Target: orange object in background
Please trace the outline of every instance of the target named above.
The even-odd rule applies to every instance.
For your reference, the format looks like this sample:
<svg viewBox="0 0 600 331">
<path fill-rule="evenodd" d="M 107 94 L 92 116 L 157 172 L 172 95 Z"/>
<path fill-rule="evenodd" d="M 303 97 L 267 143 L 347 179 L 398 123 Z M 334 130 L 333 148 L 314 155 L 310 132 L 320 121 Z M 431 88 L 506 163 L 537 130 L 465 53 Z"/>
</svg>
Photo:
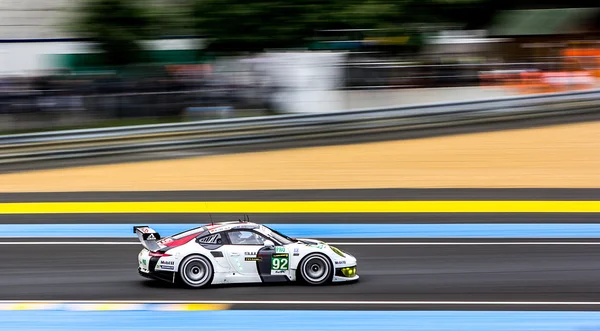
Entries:
<svg viewBox="0 0 600 331">
<path fill-rule="evenodd" d="M 533 94 L 559 92 L 573 91 L 591 89 L 598 86 L 597 79 L 600 78 L 600 42 L 593 41 L 575 42 L 568 48 L 561 50 L 559 54 L 562 58 L 556 63 L 560 68 L 554 71 L 536 71 L 537 65 L 531 65 L 533 70 L 505 71 L 481 73 L 480 77 L 482 86 L 502 86 L 516 89 L 518 93 L 525 94 Z"/>
<path fill-rule="evenodd" d="M 595 77 L 600 77 L 600 48 L 594 44 L 588 48 L 584 48 L 578 47 L 568 48 L 562 51 L 562 55 L 564 56 L 567 61 L 572 61 L 579 64 L 580 66 L 584 67 Z"/>
<path fill-rule="evenodd" d="M 524 72 L 520 74 L 521 79 L 520 83 L 517 87 L 522 94 L 530 94 L 549 93 L 573 91 L 589 89 L 594 88 L 596 84 L 596 78 L 591 72 L 583 70 L 578 71 L 566 71 L 544 72 Z"/>
</svg>

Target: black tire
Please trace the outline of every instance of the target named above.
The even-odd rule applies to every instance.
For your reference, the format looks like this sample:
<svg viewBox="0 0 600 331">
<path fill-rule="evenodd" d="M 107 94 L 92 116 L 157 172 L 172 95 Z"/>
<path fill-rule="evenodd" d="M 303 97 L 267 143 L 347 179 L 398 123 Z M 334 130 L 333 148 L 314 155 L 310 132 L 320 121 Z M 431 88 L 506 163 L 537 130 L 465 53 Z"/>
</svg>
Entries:
<svg viewBox="0 0 600 331">
<path fill-rule="evenodd" d="M 302 282 L 311 285 L 322 285 L 330 282 L 333 277 L 333 266 L 329 258 L 322 254 L 314 253 L 305 257 L 300 263 L 298 268 L 299 278 Z"/>
<path fill-rule="evenodd" d="M 205 257 L 201 255 L 190 255 L 183 259 L 179 268 L 179 279 L 185 286 L 193 288 L 200 288 L 209 286 L 213 280 L 214 274 L 214 269 L 211 262 Z"/>
</svg>

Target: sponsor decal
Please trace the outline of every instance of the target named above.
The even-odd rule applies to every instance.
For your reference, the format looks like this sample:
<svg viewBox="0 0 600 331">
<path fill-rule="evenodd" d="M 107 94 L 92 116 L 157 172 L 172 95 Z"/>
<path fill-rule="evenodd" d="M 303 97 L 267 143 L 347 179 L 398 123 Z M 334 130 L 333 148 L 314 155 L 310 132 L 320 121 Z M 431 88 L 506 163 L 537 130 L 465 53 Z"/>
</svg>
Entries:
<svg viewBox="0 0 600 331">
<path fill-rule="evenodd" d="M 285 274 L 286 272 L 286 270 L 272 270 L 271 274 L 274 275 L 281 274 Z"/>
<path fill-rule="evenodd" d="M 213 233 L 225 231 L 229 230 L 233 228 L 231 225 L 227 225 L 229 226 L 217 226 L 216 228 L 212 229 L 209 230 L 209 233 L 213 234 Z"/>
<path fill-rule="evenodd" d="M 256 262 L 262 261 L 262 258 L 260 257 L 247 257 L 246 256 L 245 261 L 258 261 Z"/>
<path fill-rule="evenodd" d="M 295 256 L 299 256 L 299 248 L 294 248 L 293 255 Z"/>
<path fill-rule="evenodd" d="M 258 227 L 255 225 L 250 225 L 246 224 L 244 225 L 238 225 L 233 227 L 233 229 L 253 229 Z"/>
<path fill-rule="evenodd" d="M 346 261 L 335 261 L 335 264 L 346 264 Z"/>
<path fill-rule="evenodd" d="M 155 269 L 166 270 L 174 270 L 174 266 L 170 265 L 157 265 Z"/>
<path fill-rule="evenodd" d="M 272 255 L 271 264 L 271 270 L 288 270 L 289 266 L 289 254 L 274 254 Z"/>
<path fill-rule="evenodd" d="M 257 252 L 246 252 L 243 254 L 248 255 L 257 255 Z"/>
<path fill-rule="evenodd" d="M 145 267 L 147 264 L 147 260 L 146 259 L 142 259 L 142 263 Z"/>
<path fill-rule="evenodd" d="M 276 247 L 275 250 L 276 248 L 276 253 L 282 253 L 286 252 L 286 251 L 285 247 Z"/>
<path fill-rule="evenodd" d="M 163 265 L 174 265 L 174 261 L 160 261 L 160 264 Z"/>
<path fill-rule="evenodd" d="M 147 240 L 156 240 L 156 236 L 153 234 L 149 234 L 147 238 Z"/>
<path fill-rule="evenodd" d="M 316 243 L 306 243 L 306 246 L 309 247 L 313 247 L 319 249 L 323 249 L 325 244 L 326 243 L 320 242 Z"/>
</svg>

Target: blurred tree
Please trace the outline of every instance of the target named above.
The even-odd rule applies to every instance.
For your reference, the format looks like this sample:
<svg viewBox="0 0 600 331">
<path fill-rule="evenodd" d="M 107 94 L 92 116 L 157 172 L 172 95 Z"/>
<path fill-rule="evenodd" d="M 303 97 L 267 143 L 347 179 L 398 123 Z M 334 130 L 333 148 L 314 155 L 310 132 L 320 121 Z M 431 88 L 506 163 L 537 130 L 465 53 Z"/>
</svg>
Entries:
<svg viewBox="0 0 600 331">
<path fill-rule="evenodd" d="M 266 0 L 249 1 L 245 0 L 194 0 L 192 7 L 192 13 L 195 18 L 195 27 L 199 34 L 206 34 L 216 39 L 212 45 L 214 49 L 231 50 L 257 50 L 273 47 L 292 47 L 303 46 L 305 37 L 310 36 L 312 30 L 319 26 L 327 24 L 332 21 L 332 14 L 340 7 L 336 0 L 296 0 L 292 1 Z"/>
<path fill-rule="evenodd" d="M 270 0 L 249 1 L 245 0 L 192 0 L 193 5 L 191 11 L 195 18 L 195 28 L 198 33 L 208 35 L 215 39 L 213 45 L 215 49 L 252 51 L 266 48 L 306 46 L 306 42 L 319 29 L 343 28 L 366 29 L 385 29 L 394 33 L 404 33 L 406 23 L 440 23 L 461 21 L 469 17 L 464 11 L 482 7 L 487 0 L 315 0 L 296 0 L 292 1 Z"/>
<path fill-rule="evenodd" d="M 105 54 L 106 65 L 126 65 L 140 61 L 140 48 L 139 40 L 157 35 L 160 24 L 160 16 L 152 15 L 148 5 L 136 0 L 84 0 L 70 27 L 72 31 L 81 36 L 90 38 L 98 42 L 98 46 Z"/>
<path fill-rule="evenodd" d="M 146 5 L 151 12 L 152 17 L 160 20 L 155 23 L 160 24 L 160 31 L 163 36 L 191 36 L 195 34 L 194 27 L 194 17 L 190 13 L 190 7 L 192 0 L 150 0 L 150 2 Z M 151 2 L 152 6 L 147 5 Z"/>
</svg>

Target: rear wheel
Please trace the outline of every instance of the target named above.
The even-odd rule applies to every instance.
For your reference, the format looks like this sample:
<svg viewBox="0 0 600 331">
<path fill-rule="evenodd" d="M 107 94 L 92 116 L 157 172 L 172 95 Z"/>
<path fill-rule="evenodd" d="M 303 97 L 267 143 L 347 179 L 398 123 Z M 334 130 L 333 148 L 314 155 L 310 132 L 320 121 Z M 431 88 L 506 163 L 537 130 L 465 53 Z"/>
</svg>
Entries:
<svg viewBox="0 0 600 331">
<path fill-rule="evenodd" d="M 179 273 L 181 281 L 187 286 L 195 288 L 207 287 L 212 281 L 214 274 L 212 263 L 205 257 L 200 255 L 193 255 L 185 258 L 180 264 Z"/>
<path fill-rule="evenodd" d="M 321 285 L 327 283 L 332 279 L 333 269 L 330 260 L 325 256 L 321 254 L 312 254 L 303 259 L 298 269 L 300 273 L 300 278 L 306 283 L 312 285 Z"/>
</svg>

